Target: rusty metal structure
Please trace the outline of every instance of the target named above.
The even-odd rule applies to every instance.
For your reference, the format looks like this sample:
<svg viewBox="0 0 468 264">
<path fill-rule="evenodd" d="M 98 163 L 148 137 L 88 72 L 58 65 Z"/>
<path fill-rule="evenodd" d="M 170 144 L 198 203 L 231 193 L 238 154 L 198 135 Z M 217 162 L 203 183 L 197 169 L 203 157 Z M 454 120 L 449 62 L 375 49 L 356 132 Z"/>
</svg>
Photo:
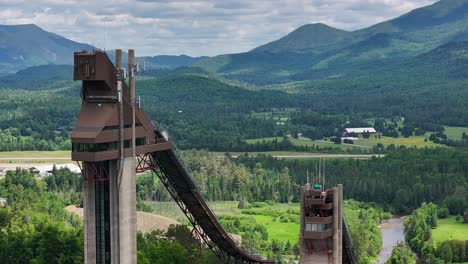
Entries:
<svg viewBox="0 0 468 264">
<path fill-rule="evenodd" d="M 128 85 L 125 81 L 125 72 L 122 66 L 121 50 L 117 50 L 115 67 L 103 51 L 81 52 L 74 53 L 74 80 L 82 80 L 81 96 L 82 106 L 72 136 L 72 160 L 80 162 L 84 183 L 85 251 L 85 262 L 102 264 L 119 263 L 131 264 L 136 263 L 136 209 L 135 172 L 151 171 L 157 175 L 193 226 L 193 232 L 225 263 L 275 263 L 238 245 L 222 227 L 193 181 L 188 170 L 179 157 L 171 140 L 165 137 L 160 129 L 155 128 L 135 97 L 135 67 L 133 50 L 129 50 Z"/>
</svg>

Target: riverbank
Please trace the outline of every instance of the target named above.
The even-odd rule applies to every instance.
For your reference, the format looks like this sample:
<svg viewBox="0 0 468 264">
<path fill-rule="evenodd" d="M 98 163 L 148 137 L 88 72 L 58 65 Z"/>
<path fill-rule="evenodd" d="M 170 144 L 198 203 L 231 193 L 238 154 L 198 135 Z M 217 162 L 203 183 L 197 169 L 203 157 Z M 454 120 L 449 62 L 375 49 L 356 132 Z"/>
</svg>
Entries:
<svg viewBox="0 0 468 264">
<path fill-rule="evenodd" d="M 399 241 L 404 241 L 404 227 L 403 223 L 404 219 L 404 216 L 394 216 L 388 220 L 384 220 L 379 226 L 382 234 L 383 248 L 380 252 L 378 256 L 378 261 L 374 262 L 376 264 L 384 264 L 390 257 L 393 249 Z"/>
</svg>

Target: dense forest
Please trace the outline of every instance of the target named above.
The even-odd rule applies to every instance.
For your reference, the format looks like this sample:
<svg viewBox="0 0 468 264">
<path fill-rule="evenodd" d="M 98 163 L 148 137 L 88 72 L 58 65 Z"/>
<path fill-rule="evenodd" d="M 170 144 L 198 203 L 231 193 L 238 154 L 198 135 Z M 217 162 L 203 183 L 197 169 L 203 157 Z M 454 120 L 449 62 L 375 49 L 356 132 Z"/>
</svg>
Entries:
<svg viewBox="0 0 468 264">
<path fill-rule="evenodd" d="M 83 229 L 82 220 L 76 215 L 65 211 L 65 206 L 72 204 L 81 204 L 82 197 L 81 190 L 82 181 L 80 176 L 65 169 L 58 170 L 54 168 L 52 174 L 43 180 L 38 180 L 31 172 L 24 170 L 9 171 L 4 178 L 0 180 L 0 196 L 7 199 L 6 207 L 0 206 L 0 255 L 0 263 L 22 264 L 27 263 L 78 263 L 83 263 Z M 219 263 L 213 254 L 207 249 L 198 250 L 198 244 L 186 226 L 171 226 L 166 232 L 154 231 L 150 233 L 138 233 L 138 263 L 183 264 L 202 255 L 204 264 L 212 264 Z"/>
<path fill-rule="evenodd" d="M 467 194 L 468 186 L 468 156 L 466 151 L 437 148 L 435 149 L 402 149 L 388 153 L 384 158 L 373 158 L 368 160 L 350 159 L 332 159 L 326 160 L 326 186 L 333 186 L 338 183 L 343 183 L 345 187 L 344 194 L 346 198 L 351 198 L 362 201 L 375 202 L 396 213 L 408 213 L 417 208 L 424 202 L 445 203 L 452 213 L 460 213 L 468 208 Z M 273 171 L 280 171 L 288 167 L 288 173 L 294 176 L 294 184 L 300 185 L 306 183 L 308 174 L 313 179 L 317 165 L 317 160 L 299 159 L 278 159 L 268 156 L 259 155 L 254 157 L 243 155 L 233 161 L 239 164 L 243 164 L 252 170 L 260 166 Z"/>
<path fill-rule="evenodd" d="M 431 141 L 457 147 L 467 147 L 468 139 L 448 140 L 443 130 L 443 124 L 466 125 L 465 121 L 454 121 L 453 118 L 465 118 L 463 112 L 456 110 L 457 114 L 450 112 L 442 115 L 435 113 L 436 109 L 442 109 L 435 104 L 425 103 L 424 109 L 415 107 L 413 98 L 403 103 L 412 108 L 407 111 L 387 111 L 396 104 L 387 98 L 384 103 L 377 100 L 375 104 L 359 103 L 361 99 L 367 96 L 372 102 L 371 95 L 359 95 L 359 100 L 345 99 L 341 96 L 306 93 L 297 94 L 280 91 L 244 89 L 212 78 L 190 75 L 171 75 L 137 81 L 138 92 L 142 99 L 142 106 L 151 118 L 171 135 L 182 149 L 203 148 L 215 151 L 257 151 L 288 150 L 317 152 L 330 150 L 318 147 L 313 148 L 289 144 L 272 144 L 268 142 L 249 144 L 244 139 L 268 137 L 282 137 L 299 133 L 311 139 L 339 136 L 339 131 L 345 127 L 362 126 L 376 126 L 384 136 L 395 137 L 407 137 L 413 135 L 423 135 L 427 132 L 432 133 Z M 0 89 L 0 151 L 25 150 L 70 150 L 70 132 L 63 127 L 73 127 L 80 107 L 79 83 L 68 82 L 60 88 L 34 90 L 16 89 Z M 396 116 L 405 116 L 405 123 L 397 125 L 392 119 Z M 379 109 L 362 109 L 377 105 Z M 350 108 L 349 103 L 359 104 Z M 36 84 L 31 80 L 31 87 Z"/>
<path fill-rule="evenodd" d="M 0 228 L 8 235 L 0 238 L 0 260 L 10 263 L 24 263 L 36 260 L 40 263 L 53 259 L 60 263 L 82 263 L 82 223 L 76 216 L 64 211 L 64 207 L 71 204 L 82 205 L 82 182 L 80 176 L 65 169 L 58 170 L 54 168 L 51 175 L 41 180 L 36 179 L 29 171 L 20 170 L 10 171 L 0 181 L 0 196 L 7 199 L 7 207 L 0 209 Z M 280 170 L 271 170 L 263 167 L 260 163 L 252 170 L 247 166 L 239 164 L 228 158 L 220 157 L 204 151 L 190 151 L 184 153 L 184 158 L 192 170 L 198 186 L 208 200 L 225 201 L 237 200 L 243 214 L 273 214 L 280 221 L 299 223 L 299 213 L 297 209 L 284 212 L 262 209 L 267 204 L 298 202 L 298 186 L 295 182 L 295 178 L 286 167 Z M 138 235 L 138 258 L 144 263 L 167 263 L 168 259 L 177 263 L 185 263 L 189 259 L 202 254 L 206 263 L 216 263 L 212 254 L 204 251 L 200 253 L 196 250 L 197 246 L 186 229 L 177 226 L 170 229 L 165 233 L 157 232 Z M 355 245 L 356 254 L 363 259 L 369 259 L 377 254 L 381 246 L 381 240 L 377 225 L 384 217 L 388 217 L 378 205 L 348 201 L 347 206 L 352 235 L 356 236 Z M 259 251 L 268 256 L 281 260 L 283 255 L 292 255 L 297 253 L 296 242 L 282 243 L 266 234 L 264 226 L 257 224 L 252 227 L 247 219 L 235 216 L 231 217 L 224 216 L 219 219 L 230 232 L 242 234 L 245 245 Z M 145 205 L 146 201 L 167 201 L 171 199 L 156 177 L 150 174 L 139 175 L 137 182 L 137 197 L 139 210 L 152 211 Z M 54 255 L 44 253 L 46 244 L 56 245 L 55 243 L 63 244 L 64 249 Z M 31 247 L 38 249 L 21 256 L 17 262 L 9 251 L 20 252 Z M 65 245 L 78 245 L 79 250 L 69 254 Z M 26 236 L 24 232 L 28 232 L 28 239 L 24 239 L 19 242 L 17 238 Z M 155 254 L 169 250 L 174 254 Z M 54 230 L 45 229 L 47 225 L 54 226 Z M 54 237 L 46 232 L 54 232 Z M 254 232 L 245 232 L 253 228 Z"/>
<path fill-rule="evenodd" d="M 370 259 L 378 253 L 381 244 L 377 225 L 386 215 L 383 210 L 398 212 L 409 212 L 425 202 L 435 202 L 451 214 L 462 214 L 467 208 L 466 193 L 468 170 L 465 152 L 448 149 L 408 149 L 389 153 L 386 157 L 367 160 L 354 160 L 330 159 L 325 162 L 326 186 L 332 186 L 340 181 L 345 185 L 345 197 L 374 203 L 367 205 L 349 202 L 347 206 L 356 210 L 347 213 L 348 221 L 353 221 L 351 233 L 355 239 L 355 253 L 362 259 Z M 68 171 L 54 169 L 53 173 L 42 181 L 34 178 L 29 172 L 20 170 L 8 172 L 5 178 L 0 180 L 0 197 L 7 197 L 8 207 L 0 209 L 2 228 L 9 235 L 0 239 L 4 251 L 0 255 L 9 262 L 13 255 L 7 253 L 14 248 L 23 249 L 35 247 L 40 249 L 21 256 L 20 260 L 64 258 L 64 256 L 41 255 L 42 245 L 37 243 L 69 243 L 80 244 L 81 224 L 76 217 L 65 212 L 63 208 L 70 204 L 81 204 L 81 180 L 79 176 Z M 313 182 L 318 160 L 286 160 L 263 156 L 252 157 L 244 155 L 237 158 L 221 157 L 206 151 L 185 151 L 182 156 L 193 172 L 193 177 L 205 197 L 211 201 L 237 201 L 244 214 L 254 214 L 260 212 L 267 215 L 275 213 L 280 221 L 297 221 L 298 212 L 290 211 L 283 213 L 261 210 L 262 203 L 286 203 L 298 201 L 298 188 L 306 182 L 307 175 Z M 254 225 L 255 233 L 244 232 L 249 225 L 248 220 L 220 217 L 221 221 L 230 231 L 244 233 L 246 242 L 257 245 L 259 251 L 273 257 L 279 257 L 284 254 L 294 254 L 294 244 L 277 246 L 275 252 L 269 251 L 276 242 L 265 236 L 265 230 L 260 226 Z M 171 248 L 180 253 L 172 257 L 185 260 L 198 253 L 179 246 L 170 239 L 159 239 L 170 235 L 155 234 L 139 234 L 139 242 L 143 245 L 139 256 L 143 261 L 158 262 L 152 254 L 156 251 Z M 154 175 L 148 174 L 137 177 L 137 197 L 139 210 L 151 211 L 145 201 L 169 201 L 170 197 Z M 411 248 L 416 252 L 421 243 L 409 238 L 408 242 Z M 29 239 L 23 240 L 19 243 L 15 237 L 22 237 L 26 234 L 17 232 L 30 232 Z M 80 262 L 81 253 L 66 254 Z M 438 210 L 432 209 L 430 217 L 437 218 Z M 47 229 L 47 225 L 55 226 L 53 231 Z M 413 237 L 411 231 L 407 231 L 407 237 Z M 414 219 L 426 219 L 417 215 Z M 56 236 L 50 236 L 48 232 L 54 232 Z M 149 250 L 146 254 L 144 248 Z"/>
</svg>

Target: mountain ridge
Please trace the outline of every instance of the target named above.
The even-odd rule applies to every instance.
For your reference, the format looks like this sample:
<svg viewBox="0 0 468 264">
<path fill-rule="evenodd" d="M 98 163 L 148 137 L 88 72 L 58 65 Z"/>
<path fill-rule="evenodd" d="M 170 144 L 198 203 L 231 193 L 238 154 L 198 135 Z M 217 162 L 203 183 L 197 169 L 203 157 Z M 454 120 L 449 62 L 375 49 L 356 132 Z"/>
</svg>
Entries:
<svg viewBox="0 0 468 264">
<path fill-rule="evenodd" d="M 462 42 L 468 40 L 468 0 L 442 0 L 431 5 L 416 9 L 398 17 L 366 28 L 349 32 L 333 28 L 323 24 L 307 24 L 302 26 L 281 38 L 244 53 L 221 55 L 195 63 L 195 65 L 213 74 L 217 74 L 227 78 L 259 85 L 266 85 L 321 78 L 352 73 L 356 74 L 359 69 L 366 70 L 372 68 L 401 63 L 416 56 L 430 51 L 439 46 L 452 42 Z M 297 41 L 295 45 L 291 44 Z"/>
<path fill-rule="evenodd" d="M 351 32 L 335 28 L 322 23 L 317 23 L 315 24 L 306 24 L 301 26 L 278 40 L 260 46 L 251 50 L 250 52 L 262 51 L 275 52 L 286 51 L 295 52 L 299 52 L 313 49 L 314 48 L 319 48 L 332 43 L 336 43 L 350 36 Z"/>
<path fill-rule="evenodd" d="M 45 30 L 34 24 L 23 24 L 19 25 L 0 25 L 0 76 L 8 75 L 35 66 L 54 64 L 62 64 L 73 65 L 73 52 L 84 50 L 91 51 L 96 48 L 88 44 L 76 42 L 51 32 Z M 204 56 L 198 57 L 191 57 L 183 54 L 178 56 L 168 55 L 164 55 L 137 57 L 137 61 L 145 61 L 147 68 L 174 68 L 186 66 L 190 66 L 196 62 L 209 58 Z M 108 52 L 111 58 L 115 58 L 115 51 Z M 128 59 L 123 55 L 125 64 Z"/>
<path fill-rule="evenodd" d="M 76 42 L 51 32 L 46 31 L 34 24 L 25 24 L 23 25 L 0 25 L 0 72 L 4 74 L 11 73 L 33 66 L 49 64 L 71 64 L 74 58 L 70 55 L 73 51 L 84 50 L 93 50 L 92 46 L 87 44 Z"/>
</svg>

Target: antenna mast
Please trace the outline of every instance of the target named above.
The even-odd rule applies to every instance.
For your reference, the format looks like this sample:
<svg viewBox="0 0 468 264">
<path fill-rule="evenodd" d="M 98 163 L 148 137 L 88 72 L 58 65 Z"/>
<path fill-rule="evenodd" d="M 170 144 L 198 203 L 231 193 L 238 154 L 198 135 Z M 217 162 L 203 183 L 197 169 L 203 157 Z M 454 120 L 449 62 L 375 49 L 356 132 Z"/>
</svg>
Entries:
<svg viewBox="0 0 468 264">
<path fill-rule="evenodd" d="M 326 161 L 324 158 L 323 163 L 323 190 L 325 190 L 325 172 L 326 165 L 325 161 Z"/>
</svg>

